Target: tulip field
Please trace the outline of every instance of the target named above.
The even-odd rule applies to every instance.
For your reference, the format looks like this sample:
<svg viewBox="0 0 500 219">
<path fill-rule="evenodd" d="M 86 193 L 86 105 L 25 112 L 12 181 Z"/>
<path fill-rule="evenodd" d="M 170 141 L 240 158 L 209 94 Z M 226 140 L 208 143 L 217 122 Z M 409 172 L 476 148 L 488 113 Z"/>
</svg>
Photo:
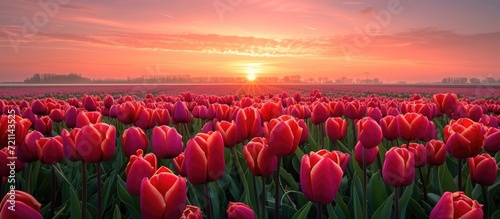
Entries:
<svg viewBox="0 0 500 219">
<path fill-rule="evenodd" d="M 2 177 L 0 219 L 75 218 L 97 219 L 143 218 L 147 219 L 208 218 L 260 218 L 329 218 L 338 219 L 361 218 L 447 218 L 500 218 L 500 178 L 498 172 L 500 157 L 500 87 L 393 86 L 253 85 L 148 85 L 48 87 L 0 87 L 0 173 Z"/>
</svg>

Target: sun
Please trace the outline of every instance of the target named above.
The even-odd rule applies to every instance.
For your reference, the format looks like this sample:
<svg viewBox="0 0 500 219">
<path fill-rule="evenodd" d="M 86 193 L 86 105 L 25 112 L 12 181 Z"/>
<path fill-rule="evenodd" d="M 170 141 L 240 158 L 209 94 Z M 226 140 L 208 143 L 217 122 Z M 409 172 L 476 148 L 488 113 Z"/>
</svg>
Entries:
<svg viewBox="0 0 500 219">
<path fill-rule="evenodd" d="M 247 80 L 250 81 L 255 81 L 257 77 L 257 75 L 260 71 L 260 70 L 258 65 L 249 65 L 245 67 L 245 72 L 247 76 Z"/>
<path fill-rule="evenodd" d="M 248 74 L 247 77 L 248 80 L 251 81 L 255 81 L 256 79 L 256 75 L 254 74 Z"/>
</svg>

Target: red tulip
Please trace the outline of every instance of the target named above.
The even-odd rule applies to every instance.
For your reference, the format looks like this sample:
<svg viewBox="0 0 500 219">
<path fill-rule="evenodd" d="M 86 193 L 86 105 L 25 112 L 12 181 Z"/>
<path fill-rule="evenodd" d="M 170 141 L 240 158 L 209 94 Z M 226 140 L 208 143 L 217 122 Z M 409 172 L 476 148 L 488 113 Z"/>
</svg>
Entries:
<svg viewBox="0 0 500 219">
<path fill-rule="evenodd" d="M 269 101 L 265 103 L 264 104 L 259 110 L 259 112 L 261 116 L 263 122 L 269 122 L 271 119 L 276 118 L 282 115 L 282 111 L 283 111 L 282 107 L 281 102 L 275 102 Z"/>
<path fill-rule="evenodd" d="M 379 150 L 378 146 L 376 146 L 376 147 L 368 149 L 369 148 L 365 148 L 365 158 L 366 166 L 368 166 L 375 162 L 375 161 L 377 158 Z M 355 147 L 354 151 L 354 155 L 357 162 L 362 166 L 363 164 L 363 160 L 362 153 L 363 147 L 359 141 L 358 142 Z"/>
<path fill-rule="evenodd" d="M 415 160 L 415 167 L 422 167 L 426 165 L 427 163 L 427 158 L 426 149 L 424 146 L 424 145 L 416 143 L 410 143 L 408 147 L 407 144 L 404 144 L 400 147 L 404 148 L 408 148 L 408 150 L 412 153 Z"/>
<path fill-rule="evenodd" d="M 19 145 L 23 142 L 25 137 L 28 133 L 29 129 L 31 125 L 31 121 L 28 119 L 24 119 L 19 116 L 14 116 L 14 120 L 9 119 L 7 115 L 2 115 L 0 118 L 0 148 L 8 147 L 9 145 L 12 146 L 12 144 L 9 144 L 9 141 L 12 141 L 12 133 L 15 133 L 14 137 L 14 141 L 15 145 Z M 11 122 L 14 121 L 14 124 Z M 9 137 L 10 134 L 10 139 Z"/>
<path fill-rule="evenodd" d="M 236 125 L 233 120 L 231 123 L 230 123 L 226 121 L 221 121 L 223 122 L 217 122 L 216 125 L 216 130 L 221 133 L 222 136 L 224 140 L 224 146 L 229 148 L 233 147 L 236 143 L 238 137 L 237 133 L 237 129 Z"/>
<path fill-rule="evenodd" d="M 396 117 L 390 115 L 385 117 L 380 120 L 380 124 L 384 138 L 389 141 L 391 141 L 396 139 L 399 137 L 398 128 Z"/>
<path fill-rule="evenodd" d="M 445 163 L 446 159 L 446 149 L 445 145 L 442 141 L 436 140 L 433 139 L 427 143 L 425 147 L 426 149 L 427 161 L 429 165 L 434 166 L 439 166 Z"/>
<path fill-rule="evenodd" d="M 126 184 L 127 190 L 130 194 L 139 196 L 141 187 L 141 183 L 144 178 L 150 178 L 155 172 L 157 168 L 157 160 L 155 154 L 151 153 L 146 155 L 143 158 L 143 151 L 140 149 L 138 149 L 135 155 L 130 156 L 130 159 L 125 171 L 127 177 Z"/>
<path fill-rule="evenodd" d="M 175 124 L 182 123 L 188 123 L 192 121 L 192 116 L 189 110 L 184 102 L 178 101 L 174 104 L 174 107 L 172 115 L 172 119 Z"/>
<path fill-rule="evenodd" d="M 61 109 L 54 109 L 50 111 L 49 116 L 53 122 L 62 122 L 65 118 L 65 111 Z"/>
<path fill-rule="evenodd" d="M 326 132 L 329 138 L 333 141 L 335 141 L 340 140 L 344 138 L 346 134 L 347 124 L 345 120 L 339 117 L 334 117 L 326 120 L 325 126 Z"/>
<path fill-rule="evenodd" d="M 185 151 L 185 158 L 184 163 L 188 179 L 193 184 L 205 184 L 205 183 L 219 180 L 222 176 L 225 168 L 224 157 L 224 143 L 222 135 L 217 131 L 215 132 L 210 132 L 207 134 L 199 133 L 193 138 L 188 141 Z"/>
<path fill-rule="evenodd" d="M 85 95 L 82 100 L 82 103 L 85 110 L 90 111 L 96 111 L 97 106 L 97 102 L 94 97 L 86 95 Z"/>
<path fill-rule="evenodd" d="M 382 172 L 383 179 L 385 183 L 391 186 L 397 187 L 410 185 L 414 181 L 415 169 L 415 160 L 413 154 L 408 150 L 403 148 L 393 147 L 386 153 L 386 157 L 383 165 Z"/>
<path fill-rule="evenodd" d="M 447 94 L 442 93 L 440 94 L 433 95 L 433 100 L 436 104 L 441 113 L 449 115 L 454 111 L 457 105 L 458 99 L 456 94 L 452 93 L 445 93 Z"/>
<path fill-rule="evenodd" d="M 496 153 L 496 152 L 500 151 L 500 129 L 496 128 L 489 128 L 488 132 L 485 135 L 484 143 L 483 147 L 485 151 L 492 153 Z"/>
<path fill-rule="evenodd" d="M 16 172 L 22 171 L 26 166 L 26 163 L 21 162 L 18 157 L 16 157 L 17 153 L 16 152 L 16 146 L 12 146 L 9 148 L 7 147 L 0 150 L 0 178 L 4 177 L 8 177 L 13 169 Z M 15 163 L 10 163 L 13 162 Z"/>
<path fill-rule="evenodd" d="M 228 219 L 254 219 L 255 217 L 253 210 L 247 205 L 243 203 L 237 202 L 229 202 L 228 208 L 226 212 Z"/>
<path fill-rule="evenodd" d="M 44 116 L 37 119 L 35 125 L 35 130 L 36 130 L 45 135 L 50 135 L 52 131 L 52 121 L 48 116 Z"/>
<path fill-rule="evenodd" d="M 482 124 L 473 122 L 473 121 L 467 118 L 463 118 L 456 121 L 452 120 L 449 125 L 444 128 L 444 137 L 446 144 L 446 149 L 453 157 L 458 158 L 464 158 L 473 157 L 477 155 L 482 151 L 482 147 L 484 138 L 485 130 Z"/>
<path fill-rule="evenodd" d="M 31 104 L 31 108 L 33 112 L 34 113 L 38 115 L 45 115 L 49 113 L 49 111 L 45 103 L 38 99 L 36 100 L 34 100 Z"/>
<path fill-rule="evenodd" d="M 43 219 L 42 215 L 40 214 L 41 204 L 32 196 L 30 194 L 20 190 L 10 190 L 4 197 L 0 205 L 0 218 L 5 219 Z"/>
<path fill-rule="evenodd" d="M 428 141 L 432 140 L 437 138 L 437 130 L 435 124 L 431 121 L 429 121 L 428 125 L 423 137 L 422 136 L 421 140 Z"/>
<path fill-rule="evenodd" d="M 240 141 L 251 138 L 260 136 L 262 132 L 261 118 L 258 110 L 254 108 L 250 107 L 249 108 L 245 108 L 238 111 L 236 115 L 236 119 L 235 120 L 238 134 L 240 138 Z"/>
<path fill-rule="evenodd" d="M 96 124 L 101 122 L 102 118 L 102 114 L 101 113 L 96 111 L 91 112 L 87 112 L 81 111 L 83 112 L 78 113 L 76 121 L 76 126 L 77 128 L 81 128 L 86 125 L 92 124 Z"/>
<path fill-rule="evenodd" d="M 72 128 L 76 127 L 76 123 L 77 119 L 78 111 L 74 106 L 72 106 L 67 109 L 66 110 L 65 115 L 66 113 L 65 122 L 66 126 L 70 128 Z"/>
<path fill-rule="evenodd" d="M 336 196 L 343 176 L 343 172 L 340 166 L 332 158 L 332 153 L 325 150 L 323 150 L 317 153 L 311 151 L 309 155 L 302 156 L 300 174 L 300 184 L 305 197 L 310 201 L 322 204 L 328 204 L 332 202 Z"/>
<path fill-rule="evenodd" d="M 406 141 L 410 141 L 419 139 L 425 137 L 425 136 L 429 121 L 428 121 L 427 117 L 421 115 L 416 113 L 408 113 L 404 115 L 398 115 L 396 118 L 398 129 L 399 136 Z"/>
<path fill-rule="evenodd" d="M 79 128 L 73 128 L 70 133 L 65 129 L 62 130 L 61 134 L 63 145 L 64 151 L 65 158 L 71 161 L 80 161 L 81 157 L 78 153 L 76 146 L 75 140 L 76 136 L 81 129 Z"/>
<path fill-rule="evenodd" d="M 191 205 L 187 205 L 186 208 L 183 213 L 180 219 L 203 219 L 203 216 L 201 211 L 200 208 Z"/>
<path fill-rule="evenodd" d="M 299 126 L 294 117 L 286 116 L 282 116 L 276 119 L 272 119 L 271 121 L 264 124 L 264 131 L 271 153 L 277 156 L 283 156 L 290 155 L 294 154 L 296 150 L 301 139 L 303 129 Z"/>
<path fill-rule="evenodd" d="M 153 219 L 172 218 L 180 218 L 185 210 L 187 193 L 186 183 L 185 179 L 172 173 L 168 168 L 161 166 L 150 179 L 146 178 L 142 179 L 140 194 L 140 202 L 141 214 L 143 218 Z"/>
<path fill-rule="evenodd" d="M 185 157 L 185 153 L 183 152 L 178 155 L 178 156 L 171 160 L 174 165 L 175 169 L 178 174 L 184 177 L 186 177 L 187 176 L 186 171 L 186 169 L 184 161 Z"/>
<path fill-rule="evenodd" d="M 334 101 L 330 102 L 330 110 L 331 108 L 330 115 L 333 117 L 340 117 L 344 115 L 344 109 L 345 107 L 343 102 L 339 101 Z"/>
<path fill-rule="evenodd" d="M 107 108 L 112 108 L 110 107 L 114 104 L 114 100 L 112 96 L 108 94 L 104 97 L 103 103 L 104 101 L 104 106 Z"/>
<path fill-rule="evenodd" d="M 138 115 L 137 111 L 138 107 L 137 102 L 133 101 L 128 101 L 117 106 L 116 109 L 117 117 L 118 121 L 126 125 L 128 125 L 133 123 L 138 120 Z"/>
<path fill-rule="evenodd" d="M 366 105 L 357 101 L 352 101 L 354 102 L 350 102 L 345 105 L 345 110 L 344 112 L 346 117 L 353 120 L 363 118 L 366 114 L 367 108 L 366 110 Z"/>
<path fill-rule="evenodd" d="M 33 113 L 30 107 L 28 107 L 24 109 L 23 108 L 21 117 L 27 119 L 31 122 L 30 126 L 34 125 L 35 124 L 38 117 Z M 496 118 L 495 119 L 496 121 Z"/>
<path fill-rule="evenodd" d="M 165 125 L 157 127 L 153 128 L 151 140 L 152 142 L 152 150 L 159 158 L 163 159 L 167 159 L 176 157 L 182 152 L 183 148 L 182 136 L 178 133 L 176 129 Z"/>
<path fill-rule="evenodd" d="M 300 139 L 299 144 L 302 144 L 301 145 L 307 141 L 309 136 L 309 130 L 307 125 L 303 119 L 299 119 L 301 120 L 298 120 L 298 124 L 302 129 L 302 133 Z"/>
<path fill-rule="evenodd" d="M 330 110 L 329 105 L 328 105 L 324 103 L 316 103 L 313 107 L 312 113 L 311 116 L 311 121 L 315 126 L 324 122 L 328 119 L 330 114 Z"/>
<path fill-rule="evenodd" d="M 375 107 L 369 107 L 367 111 L 367 115 L 371 118 L 374 119 L 378 124 L 379 122 L 382 117 L 382 113 L 380 109 Z"/>
<path fill-rule="evenodd" d="M 141 128 L 135 127 L 130 127 L 123 132 L 122 137 L 122 148 L 124 152 L 126 157 L 129 157 L 135 154 L 138 149 L 145 151 L 148 149 L 148 139 L 145 133 Z"/>
<path fill-rule="evenodd" d="M 170 119 L 171 120 L 169 111 L 166 109 L 155 109 L 155 111 L 158 116 L 158 124 L 159 126 L 163 125 L 167 125 L 167 127 L 170 123 Z"/>
<path fill-rule="evenodd" d="M 245 160 L 250 170 L 254 176 L 268 176 L 272 174 L 276 168 L 277 162 L 277 157 L 271 153 L 269 147 L 265 138 L 256 137 L 249 141 L 247 145 L 243 147 L 243 152 Z"/>
<path fill-rule="evenodd" d="M 499 126 L 497 118 L 493 115 L 489 115 L 483 114 L 479 120 L 479 123 L 481 123 L 485 125 L 490 127 L 499 128 Z M 23 118 L 27 118 L 25 117 L 23 116 Z"/>
<path fill-rule="evenodd" d="M 472 158 L 468 158 L 468 163 L 470 175 L 471 179 L 477 183 L 484 186 L 491 186 L 495 182 L 497 175 L 498 167 L 495 158 L 486 153 L 476 156 Z"/>
<path fill-rule="evenodd" d="M 365 117 L 357 122 L 358 134 L 358 139 L 362 145 L 366 148 L 372 148 L 378 146 L 381 142 L 383 137 L 382 134 L 382 130 L 381 128 L 376 121 L 369 117 Z"/>
<path fill-rule="evenodd" d="M 437 203 L 432 210 L 429 217 L 431 219 L 474 219 L 483 218 L 483 214 L 482 205 L 468 197 L 461 191 L 457 192 L 445 192 Z"/>
<path fill-rule="evenodd" d="M 41 138 L 35 141 L 36 150 L 38 158 L 42 164 L 53 165 L 57 163 L 61 162 L 64 157 L 64 154 L 62 142 L 62 138 L 59 136 L 55 137 L 47 138 Z"/>
<path fill-rule="evenodd" d="M 94 163 L 102 161 L 107 161 L 113 157 L 116 149 L 116 130 L 114 126 L 103 123 L 98 123 L 85 126 L 77 133 L 75 139 L 77 151 L 80 156 L 81 156 L 82 160 L 88 163 Z"/>
<path fill-rule="evenodd" d="M 159 119 L 159 116 L 155 110 L 149 108 L 139 107 L 138 112 L 138 118 L 135 122 L 135 125 L 143 129 L 149 129 L 155 127 Z"/>
</svg>

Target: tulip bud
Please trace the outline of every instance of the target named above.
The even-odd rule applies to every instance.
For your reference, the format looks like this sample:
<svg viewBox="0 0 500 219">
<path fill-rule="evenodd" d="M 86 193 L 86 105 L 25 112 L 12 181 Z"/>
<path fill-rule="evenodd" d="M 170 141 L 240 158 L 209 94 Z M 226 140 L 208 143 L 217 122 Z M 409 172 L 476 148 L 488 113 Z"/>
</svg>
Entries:
<svg viewBox="0 0 500 219">
<path fill-rule="evenodd" d="M 403 148 L 393 147 L 386 153 L 386 157 L 383 165 L 382 172 L 383 179 L 385 183 L 391 186 L 397 187 L 410 185 L 414 179 L 415 164 L 415 160 L 412 153 L 408 150 Z"/>
<path fill-rule="evenodd" d="M 496 152 L 500 151 L 500 129 L 496 128 L 489 128 L 488 132 L 485 135 L 484 143 L 483 147 L 485 151 L 492 153 L 496 153 Z"/>
<path fill-rule="evenodd" d="M 414 143 L 410 143 L 409 146 L 409 148 L 407 144 L 404 144 L 400 147 L 404 148 L 408 148 L 408 150 L 412 153 L 415 160 L 415 167 L 422 167 L 426 165 L 427 163 L 427 159 L 426 148 L 421 144 Z"/>
<path fill-rule="evenodd" d="M 277 157 L 271 153 L 266 140 L 263 138 L 256 137 L 249 141 L 247 145 L 243 147 L 243 152 L 245 160 L 250 170 L 254 176 L 268 176 L 272 174 L 276 168 L 277 162 Z"/>
<path fill-rule="evenodd" d="M 332 158 L 331 153 L 325 150 L 323 150 L 317 153 L 311 151 L 309 155 L 302 156 L 300 174 L 300 184 L 305 197 L 311 201 L 322 204 L 328 204 L 332 202 L 336 196 L 343 176 L 343 172 L 341 168 Z"/>
<path fill-rule="evenodd" d="M 180 219 L 203 219 L 203 216 L 201 211 L 200 208 L 191 205 L 187 205 L 186 208 L 183 213 Z"/>
<path fill-rule="evenodd" d="M 159 158 L 163 159 L 167 159 L 176 157 L 182 152 L 183 148 L 182 136 L 178 133 L 176 129 L 163 125 L 164 126 L 154 127 L 152 133 L 152 150 Z"/>
<path fill-rule="evenodd" d="M 273 119 L 269 122 L 266 122 L 264 126 L 264 130 L 271 152 L 272 153 L 277 156 L 284 156 L 294 154 L 297 147 L 300 141 L 303 129 L 301 128 L 293 117 L 286 116 L 282 116 L 277 119 Z"/>
<path fill-rule="evenodd" d="M 445 163 L 446 159 L 446 149 L 445 145 L 442 141 L 436 140 L 433 139 L 427 143 L 425 147 L 426 149 L 427 161 L 429 165 L 434 166 L 439 166 Z"/>
<path fill-rule="evenodd" d="M 341 140 L 345 137 L 347 128 L 347 124 L 345 120 L 339 117 L 328 118 L 325 124 L 325 126 L 326 132 L 329 138 L 333 141 Z"/>
<path fill-rule="evenodd" d="M 78 114 L 76 118 L 76 126 L 77 128 L 81 128 L 86 125 L 95 124 L 100 123 L 102 119 L 102 115 L 101 113 L 96 111 L 90 112 L 83 112 L 83 111 L 79 113 Z"/>
<path fill-rule="evenodd" d="M 236 125 L 233 120 L 231 123 L 230 123 L 226 121 L 221 121 L 223 122 L 217 122 L 216 125 L 216 130 L 221 133 L 222 136 L 224 140 L 224 145 L 229 148 L 233 147 L 236 143 L 238 137 L 237 133 L 237 129 Z"/>
<path fill-rule="evenodd" d="M 368 166 L 375 162 L 375 161 L 377 158 L 379 150 L 378 146 L 371 148 L 365 148 L 365 158 L 366 166 Z M 363 148 L 362 144 L 358 141 L 358 142 L 355 147 L 355 158 L 359 165 L 363 166 L 363 156 L 362 152 Z"/>
<path fill-rule="evenodd" d="M 146 151 L 148 147 L 148 139 L 146 135 L 143 130 L 137 127 L 130 127 L 123 132 L 122 139 L 122 147 L 126 157 L 129 157 L 135 154 L 138 149 L 140 149 L 144 151 Z"/>
<path fill-rule="evenodd" d="M 62 142 L 62 138 L 59 136 L 55 137 L 49 138 L 41 138 L 35 141 L 36 150 L 38 158 L 42 164 L 53 165 L 57 163 L 61 162 L 64 157 L 63 147 Z"/>
<path fill-rule="evenodd" d="M 382 134 L 382 130 L 381 128 L 376 121 L 369 117 L 365 117 L 357 122 L 358 134 L 358 139 L 362 145 L 366 148 L 372 148 L 378 146 L 381 142 L 383 137 Z"/>
<path fill-rule="evenodd" d="M 320 124 L 324 122 L 328 119 L 330 112 L 329 105 L 328 105 L 324 103 L 318 103 L 314 105 L 313 108 L 311 116 L 311 120 L 314 125 L 316 125 Z"/>
<path fill-rule="evenodd" d="M 207 134 L 199 133 L 193 138 L 188 141 L 185 151 L 185 158 L 184 162 L 188 179 L 193 184 L 203 184 L 218 180 L 222 177 L 225 168 L 224 157 L 224 143 L 221 133 L 217 132 L 210 132 Z"/>
<path fill-rule="evenodd" d="M 44 219 L 40 212 L 41 208 L 41 204 L 31 195 L 23 191 L 17 190 L 12 190 L 13 194 L 8 193 L 4 197 L 0 205 L 0 218 L 4 219 L 15 219 L 13 218 L 22 219 Z"/>
<path fill-rule="evenodd" d="M 254 219 L 255 217 L 253 210 L 247 205 L 243 203 L 237 202 L 229 202 L 228 208 L 226 212 L 228 219 Z"/>
<path fill-rule="evenodd" d="M 468 163 L 470 175 L 471 179 L 477 183 L 484 186 L 491 186 L 495 182 L 497 175 L 498 167 L 495 158 L 486 153 L 476 156 L 472 158 L 468 158 Z"/>
<path fill-rule="evenodd" d="M 45 135 L 51 135 L 52 129 L 52 121 L 48 116 L 44 116 L 37 119 L 35 125 L 35 130 L 36 130 Z"/>
<path fill-rule="evenodd" d="M 130 194 L 140 196 L 141 183 L 144 178 L 150 178 L 155 172 L 157 168 L 157 160 L 155 155 L 151 153 L 146 155 L 143 158 L 143 151 L 140 149 L 138 149 L 135 155 L 130 156 L 130 159 L 125 171 L 127 177 L 126 184 L 127 190 Z"/>
<path fill-rule="evenodd" d="M 446 144 L 446 149 L 453 157 L 458 158 L 464 158 L 473 157 L 479 154 L 482 150 L 483 142 L 484 138 L 485 130 L 482 124 L 476 123 L 471 120 L 467 118 L 456 120 L 452 120 L 449 125 L 445 126 L 444 130 L 444 137 Z"/>
<path fill-rule="evenodd" d="M 81 156 L 82 160 L 88 163 L 94 163 L 102 161 L 107 161 L 113 157 L 116 149 L 116 130 L 114 126 L 103 123 L 98 123 L 85 126 L 76 134 L 75 139 L 76 146 L 78 154 Z"/>
</svg>

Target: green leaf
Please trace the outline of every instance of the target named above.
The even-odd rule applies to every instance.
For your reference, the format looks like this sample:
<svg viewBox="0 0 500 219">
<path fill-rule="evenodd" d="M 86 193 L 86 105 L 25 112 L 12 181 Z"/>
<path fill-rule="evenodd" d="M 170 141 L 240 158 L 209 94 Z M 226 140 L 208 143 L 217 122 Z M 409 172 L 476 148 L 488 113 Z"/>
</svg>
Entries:
<svg viewBox="0 0 500 219">
<path fill-rule="evenodd" d="M 436 204 L 439 200 L 442 197 L 438 195 L 433 193 L 427 193 L 427 197 L 430 202 L 430 203 L 432 206 L 436 205 Z"/>
<path fill-rule="evenodd" d="M 115 205 L 113 215 L 113 219 L 121 219 L 121 213 L 118 205 Z"/>
<path fill-rule="evenodd" d="M 354 218 L 362 218 L 363 216 L 363 211 L 356 189 L 355 190 L 353 186 L 352 193 L 351 201 L 350 206 L 352 203 L 352 205 L 354 212 Z"/>
<path fill-rule="evenodd" d="M 133 218 L 141 218 L 141 215 L 140 215 L 138 210 L 134 207 L 135 205 L 134 200 L 131 196 L 127 191 L 126 189 L 125 182 L 120 178 L 122 177 L 118 177 L 118 184 L 117 189 L 118 195 L 121 201 L 126 205 L 127 205 L 127 208 Z"/>
<path fill-rule="evenodd" d="M 372 219 L 387 218 L 391 218 L 393 203 L 394 198 L 394 194 L 389 195 L 386 199 L 382 204 L 375 212 L 372 217 Z"/>
<path fill-rule="evenodd" d="M 409 205 L 410 208 L 408 208 L 410 212 L 414 213 L 410 215 L 414 216 L 412 217 L 421 218 L 428 218 L 428 217 L 425 212 L 424 208 L 418 202 L 412 198 L 410 198 Z M 423 203 L 424 206 L 427 203 Z"/>
<path fill-rule="evenodd" d="M 298 187 L 297 183 L 291 174 L 286 171 L 285 169 L 281 168 L 280 169 L 280 175 L 282 180 L 283 178 L 286 182 L 292 189 L 293 190 L 299 191 L 299 187 Z"/>
<path fill-rule="evenodd" d="M 337 195 L 335 199 L 335 203 L 337 204 L 335 208 L 335 212 L 340 215 L 342 213 L 345 217 L 346 218 L 352 218 L 350 213 L 349 209 L 345 203 L 342 197 L 342 195 L 338 194 Z"/>
<path fill-rule="evenodd" d="M 405 218 L 405 215 L 406 211 L 409 201 L 410 198 L 413 192 L 413 189 L 415 184 L 413 182 L 410 186 L 406 187 L 406 188 L 402 196 L 400 197 L 399 202 L 399 209 L 401 214 L 401 218 Z"/>
<path fill-rule="evenodd" d="M 386 186 L 382 179 L 380 170 L 379 172 L 378 170 L 371 178 L 367 186 L 368 196 L 369 203 L 368 203 L 371 207 L 373 209 L 377 209 L 384 203 L 388 196 L 387 193 Z"/>
<path fill-rule="evenodd" d="M 307 218 L 308 214 L 313 203 L 309 201 L 309 202 L 297 211 L 292 218 L 293 219 L 300 219 Z"/>
<path fill-rule="evenodd" d="M 445 192 L 445 191 L 449 191 L 453 192 L 458 190 L 456 185 L 453 179 L 453 177 L 449 171 L 447 167 L 447 165 L 440 165 L 438 169 L 438 176 L 441 187 L 440 188 L 440 192 L 441 194 Z"/>
<path fill-rule="evenodd" d="M 69 187 L 70 203 L 70 213 L 71 219 L 76 219 L 81 218 L 81 203 L 76 192 L 73 188 Z"/>
<path fill-rule="evenodd" d="M 332 204 L 328 204 L 330 205 L 327 205 L 328 218 L 331 219 L 340 219 L 337 216 L 333 207 Z M 342 219 L 344 219 L 343 217 Z"/>
</svg>

